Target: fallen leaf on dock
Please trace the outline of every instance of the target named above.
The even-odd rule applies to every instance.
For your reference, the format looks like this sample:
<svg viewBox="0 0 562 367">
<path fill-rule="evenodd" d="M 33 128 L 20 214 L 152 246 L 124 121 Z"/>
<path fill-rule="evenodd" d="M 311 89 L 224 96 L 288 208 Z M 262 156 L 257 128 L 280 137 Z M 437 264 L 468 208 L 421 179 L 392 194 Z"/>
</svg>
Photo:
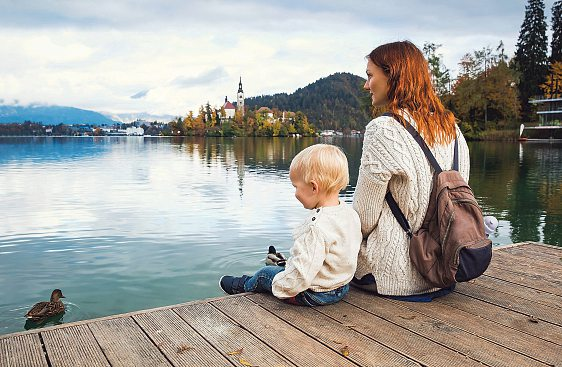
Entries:
<svg viewBox="0 0 562 367">
<path fill-rule="evenodd" d="M 348 346 L 344 346 L 340 351 L 340 352 L 343 356 L 348 357 L 349 355 L 349 348 Z"/>
<path fill-rule="evenodd" d="M 177 353 L 180 354 L 186 351 L 192 350 L 196 348 L 193 347 L 188 345 L 183 344 L 177 347 Z"/>
<path fill-rule="evenodd" d="M 400 318 L 408 320 L 412 320 L 416 317 L 415 315 L 411 315 L 407 316 L 398 315 Z"/>
<path fill-rule="evenodd" d="M 239 358 L 239 361 L 242 365 L 250 367 L 259 367 L 252 364 L 246 360 L 242 358 Z"/>
<path fill-rule="evenodd" d="M 240 348 L 240 349 L 232 351 L 227 353 L 227 355 L 238 355 L 242 354 L 244 348 Z"/>
</svg>

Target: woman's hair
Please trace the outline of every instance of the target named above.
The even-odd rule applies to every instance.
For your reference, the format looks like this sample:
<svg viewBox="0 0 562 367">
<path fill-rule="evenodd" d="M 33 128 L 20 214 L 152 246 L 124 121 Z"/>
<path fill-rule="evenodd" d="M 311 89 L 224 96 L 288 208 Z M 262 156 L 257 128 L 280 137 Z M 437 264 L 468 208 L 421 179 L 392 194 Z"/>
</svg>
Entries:
<svg viewBox="0 0 562 367">
<path fill-rule="evenodd" d="M 400 110 L 406 110 L 416 122 L 418 131 L 423 137 L 426 143 L 430 146 L 449 143 L 455 138 L 455 117 L 451 112 L 445 109 L 435 92 L 431 81 L 428 64 L 420 50 L 412 43 L 408 41 L 401 41 L 382 45 L 374 49 L 367 57 L 376 65 L 381 68 L 388 79 L 388 95 L 389 103 L 387 107 L 389 112 L 400 115 Z"/>
<path fill-rule="evenodd" d="M 348 161 L 345 155 L 339 147 L 333 145 L 323 144 L 316 144 L 306 148 L 298 153 L 291 162 L 290 171 L 297 173 L 302 179 L 307 184 L 314 180 L 318 183 L 318 185 L 328 193 L 337 192 L 341 191 L 348 185 L 349 181 Z"/>
</svg>

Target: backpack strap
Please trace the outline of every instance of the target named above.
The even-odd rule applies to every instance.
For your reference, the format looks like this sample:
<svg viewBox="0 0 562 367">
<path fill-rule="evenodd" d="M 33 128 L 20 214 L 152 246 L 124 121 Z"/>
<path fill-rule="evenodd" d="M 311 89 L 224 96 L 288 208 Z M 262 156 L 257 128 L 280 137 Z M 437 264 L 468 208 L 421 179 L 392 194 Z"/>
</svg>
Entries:
<svg viewBox="0 0 562 367">
<path fill-rule="evenodd" d="M 442 173 L 442 170 L 434 156 L 421 136 L 413 126 L 400 116 L 389 112 L 383 114 L 383 116 L 389 116 L 394 118 L 401 122 L 405 123 L 405 127 L 419 145 L 426 156 L 429 162 L 434 169 L 436 174 Z M 390 191 L 385 194 L 385 198 L 393 214 L 402 228 L 411 240 L 412 237 L 412 231 L 407 219 L 401 210 L 398 204 L 393 197 Z M 458 171 L 458 139 L 455 138 L 454 156 L 453 163 L 453 169 Z"/>
<path fill-rule="evenodd" d="M 458 148 L 458 139 L 459 138 L 455 137 L 454 156 L 453 163 L 453 167 L 452 169 L 456 171 L 459 171 L 459 167 Z"/>
</svg>

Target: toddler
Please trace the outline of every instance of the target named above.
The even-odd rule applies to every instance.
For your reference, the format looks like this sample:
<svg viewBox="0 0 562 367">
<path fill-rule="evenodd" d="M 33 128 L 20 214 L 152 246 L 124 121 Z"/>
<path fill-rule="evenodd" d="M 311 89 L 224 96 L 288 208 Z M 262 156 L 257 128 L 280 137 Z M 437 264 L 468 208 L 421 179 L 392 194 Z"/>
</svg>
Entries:
<svg viewBox="0 0 562 367">
<path fill-rule="evenodd" d="M 294 243 L 285 267 L 277 266 L 266 266 L 259 270 L 252 276 L 244 275 L 240 277 L 224 276 L 220 279 L 220 286 L 227 294 L 235 294 L 245 292 L 267 292 L 290 303 L 308 306 L 315 306 L 331 304 L 339 301 L 348 293 L 350 282 L 356 270 L 358 250 L 362 240 L 361 226 L 358 214 L 347 204 L 339 201 L 339 192 L 346 187 L 349 181 L 348 162 L 343 152 L 336 146 L 324 144 L 317 144 L 304 149 L 293 158 L 290 167 L 290 180 L 295 189 L 295 196 L 304 207 L 310 211 L 303 223 L 294 229 L 293 234 Z"/>
</svg>

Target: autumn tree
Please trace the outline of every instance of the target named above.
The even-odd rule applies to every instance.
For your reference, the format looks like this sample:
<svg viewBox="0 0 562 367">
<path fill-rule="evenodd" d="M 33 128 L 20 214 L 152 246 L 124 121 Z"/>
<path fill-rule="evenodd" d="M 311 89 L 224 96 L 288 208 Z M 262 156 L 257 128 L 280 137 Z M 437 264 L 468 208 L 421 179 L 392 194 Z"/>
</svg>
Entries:
<svg viewBox="0 0 562 367">
<path fill-rule="evenodd" d="M 520 78 L 518 87 L 521 100 L 521 107 L 522 117 L 526 120 L 533 118 L 529 98 L 541 93 L 540 85 L 544 83 L 547 72 L 548 65 L 547 60 L 547 37 L 546 33 L 547 27 L 544 12 L 544 4 L 543 0 L 529 0 L 525 13 L 525 17 L 522 24 L 516 48 L 514 63 L 515 69 L 519 72 Z"/>
<path fill-rule="evenodd" d="M 459 64 L 461 71 L 453 90 L 452 103 L 455 114 L 463 122 L 462 126 L 464 131 L 470 133 L 476 133 L 480 130 L 495 126 L 502 128 L 514 123 L 519 116 L 519 105 L 516 84 L 516 73 L 508 67 L 503 48 L 503 43 L 501 42 L 494 52 L 489 46 L 476 51 L 472 54 L 466 54 Z"/>
<path fill-rule="evenodd" d="M 547 98 L 562 98 L 562 61 L 552 63 L 548 72 L 545 83 L 541 85 L 541 88 Z"/>
</svg>

